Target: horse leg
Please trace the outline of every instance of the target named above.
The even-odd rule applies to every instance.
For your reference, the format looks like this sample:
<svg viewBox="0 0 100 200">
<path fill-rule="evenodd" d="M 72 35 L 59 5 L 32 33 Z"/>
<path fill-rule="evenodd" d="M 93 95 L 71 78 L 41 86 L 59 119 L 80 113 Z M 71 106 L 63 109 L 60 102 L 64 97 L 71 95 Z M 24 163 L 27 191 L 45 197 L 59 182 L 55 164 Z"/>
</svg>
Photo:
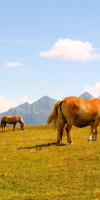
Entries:
<svg viewBox="0 0 100 200">
<path fill-rule="evenodd" d="M 1 124 L 1 130 L 2 128 L 1 132 L 3 133 L 3 124 Z"/>
<path fill-rule="evenodd" d="M 1 126 L 2 130 L 1 131 L 3 134 L 3 126 Z"/>
<path fill-rule="evenodd" d="M 97 131 L 97 127 L 95 128 L 94 141 L 98 140 L 97 139 L 97 136 L 98 132 Z"/>
<path fill-rule="evenodd" d="M 5 126 L 6 128 L 6 123 L 4 123 L 3 127 L 4 125 L 4 132 L 6 132 Z"/>
<path fill-rule="evenodd" d="M 16 124 L 13 124 L 13 132 L 15 129 Z"/>
<path fill-rule="evenodd" d="M 92 137 L 91 141 L 96 141 L 97 139 L 97 127 L 94 127 L 92 133 Z"/>
<path fill-rule="evenodd" d="M 93 132 L 93 127 L 94 123 L 92 123 L 90 124 L 91 128 L 91 132 L 90 135 L 88 139 L 88 141 L 92 141 L 92 140 L 94 136 L 92 135 L 94 135 Z"/>
<path fill-rule="evenodd" d="M 96 140 L 94 139 L 95 133 L 95 131 L 96 133 L 95 128 L 91 127 L 91 133 L 88 139 L 89 142 Z"/>
<path fill-rule="evenodd" d="M 65 127 L 67 136 L 67 141 L 68 143 L 73 144 L 70 133 L 72 127 L 72 123 L 71 123 L 67 121 L 67 123 Z"/>
<path fill-rule="evenodd" d="M 93 123 L 91 123 L 91 133 L 88 140 L 88 141 L 92 142 L 90 141 L 96 141 L 97 139 L 97 126 L 99 125 L 99 121 L 98 120 Z"/>
<path fill-rule="evenodd" d="M 64 126 L 65 124 L 63 120 L 59 120 L 57 126 L 58 131 L 57 132 L 57 144 L 58 144 L 62 141 L 62 137 Z"/>
<path fill-rule="evenodd" d="M 97 132 L 98 134 L 97 130 L 97 126 L 98 125 L 94 126 L 93 130 L 92 141 L 96 141 L 97 139 Z"/>
<path fill-rule="evenodd" d="M 1 120 L 1 132 L 3 132 L 4 124 Z"/>
</svg>

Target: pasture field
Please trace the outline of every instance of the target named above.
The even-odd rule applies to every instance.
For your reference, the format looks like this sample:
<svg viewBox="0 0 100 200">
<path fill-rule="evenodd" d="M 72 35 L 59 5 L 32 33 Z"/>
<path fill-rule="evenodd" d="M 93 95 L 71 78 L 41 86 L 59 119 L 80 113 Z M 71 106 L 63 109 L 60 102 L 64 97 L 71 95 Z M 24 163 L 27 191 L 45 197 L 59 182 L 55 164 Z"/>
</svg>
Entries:
<svg viewBox="0 0 100 200">
<path fill-rule="evenodd" d="M 100 126 L 98 129 L 98 141 L 89 143 L 87 140 L 90 132 L 90 127 L 83 128 L 81 129 L 73 127 L 72 130 L 72 138 L 74 143 L 73 145 L 67 144 L 65 134 L 63 137 L 63 141 L 61 145 L 57 146 L 56 143 L 56 130 L 57 129 L 53 130 L 52 126 L 41 125 L 37 126 L 26 126 L 23 132 L 18 125 L 13 133 L 12 126 L 6 126 L 6 133 L 0 133 L 0 200 L 99 200 L 100 198 Z"/>
</svg>

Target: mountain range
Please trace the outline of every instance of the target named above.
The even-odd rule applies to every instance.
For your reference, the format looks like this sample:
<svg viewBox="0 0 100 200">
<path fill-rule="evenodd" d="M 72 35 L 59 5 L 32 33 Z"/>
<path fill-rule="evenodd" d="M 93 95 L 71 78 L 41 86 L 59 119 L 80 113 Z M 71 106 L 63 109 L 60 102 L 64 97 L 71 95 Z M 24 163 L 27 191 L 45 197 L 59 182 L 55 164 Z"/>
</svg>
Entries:
<svg viewBox="0 0 100 200">
<path fill-rule="evenodd" d="M 27 102 L 20 105 L 14 108 L 9 109 L 7 112 L 0 113 L 0 120 L 3 116 L 7 115 L 11 116 L 16 115 L 18 115 L 23 118 L 23 119 L 25 123 L 25 124 L 29 125 L 36 124 L 34 125 L 39 124 L 45 124 L 48 116 L 50 112 L 53 107 L 56 100 L 53 99 L 48 97 L 49 96 L 45 96 L 41 98 L 37 101 L 31 104 L 27 103 Z"/>
<path fill-rule="evenodd" d="M 30 125 L 35 124 L 33 125 L 41 124 L 45 124 L 47 120 L 47 118 L 54 105 L 54 103 L 57 101 L 47 96 L 45 96 L 41 98 L 37 101 L 31 104 L 27 103 L 27 102 L 20 105 L 14 108 L 9 109 L 7 112 L 0 113 L 0 120 L 3 116 L 7 115 L 11 116 L 14 115 L 18 115 L 22 117 L 25 123 L 25 124 Z M 89 99 L 93 98 L 93 96 L 87 92 L 85 92 L 78 97 L 85 99 Z"/>
</svg>

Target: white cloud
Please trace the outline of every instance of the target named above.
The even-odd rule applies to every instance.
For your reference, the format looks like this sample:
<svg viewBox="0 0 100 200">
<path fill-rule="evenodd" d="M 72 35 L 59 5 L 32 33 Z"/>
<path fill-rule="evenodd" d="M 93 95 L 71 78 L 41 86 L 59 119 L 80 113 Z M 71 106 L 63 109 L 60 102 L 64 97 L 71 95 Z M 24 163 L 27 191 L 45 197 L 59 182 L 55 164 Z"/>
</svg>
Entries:
<svg viewBox="0 0 100 200">
<path fill-rule="evenodd" d="M 17 106 L 17 100 L 4 97 L 3 95 L 0 95 L 0 113 L 3 112 L 7 111 L 9 109 Z"/>
<path fill-rule="evenodd" d="M 91 94 L 95 97 L 99 97 L 100 95 L 100 82 L 98 82 L 93 86 L 86 86 L 84 90 L 85 91 L 89 92 Z"/>
<path fill-rule="evenodd" d="M 16 61 L 17 62 L 8 62 L 6 63 L 6 67 L 15 67 L 24 65 L 20 62 Z"/>
<path fill-rule="evenodd" d="M 23 103 L 27 102 L 31 104 L 32 102 L 32 100 L 28 98 L 28 97 L 25 93 L 22 98 L 22 103 Z"/>
<path fill-rule="evenodd" d="M 28 96 L 24 94 L 22 97 L 22 98 L 15 99 L 9 98 L 4 97 L 6 96 L 0 95 L 0 113 L 8 111 L 11 107 L 12 108 L 16 107 L 21 104 L 27 102 L 31 104 L 32 102 L 32 100 L 28 98 Z"/>
<path fill-rule="evenodd" d="M 85 42 L 77 40 L 63 39 L 59 39 L 52 47 L 50 50 L 46 51 L 43 52 L 43 51 L 40 52 L 40 56 L 41 56 L 54 59 L 58 59 L 75 60 L 85 60 L 96 59 L 100 59 L 100 54 L 98 53 L 97 55 L 96 53 L 90 42 Z"/>
</svg>

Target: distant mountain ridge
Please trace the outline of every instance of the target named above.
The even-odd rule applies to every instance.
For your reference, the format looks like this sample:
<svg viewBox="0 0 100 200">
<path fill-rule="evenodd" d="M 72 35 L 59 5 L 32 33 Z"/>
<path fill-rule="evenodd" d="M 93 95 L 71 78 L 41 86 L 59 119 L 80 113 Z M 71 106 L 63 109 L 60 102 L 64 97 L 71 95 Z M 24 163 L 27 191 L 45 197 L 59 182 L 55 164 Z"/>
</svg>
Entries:
<svg viewBox="0 0 100 200">
<path fill-rule="evenodd" d="M 33 125 L 41 124 L 45 124 L 47 120 L 47 118 L 54 105 L 56 101 L 56 100 L 53 99 L 47 96 L 45 96 L 43 97 L 31 104 L 27 103 L 27 102 L 20 105 L 14 108 L 9 109 L 7 112 L 0 113 L 0 119 L 5 115 L 18 115 L 22 117 L 25 123 L 25 124 L 30 125 L 35 124 Z M 78 97 L 85 99 L 89 99 L 93 98 L 93 96 L 87 92 L 85 92 Z"/>
<path fill-rule="evenodd" d="M 45 124 L 48 116 L 50 112 L 53 107 L 56 100 L 53 99 L 48 97 L 49 96 L 45 96 L 41 98 L 37 101 L 31 104 L 27 103 L 27 102 L 20 105 L 14 108 L 9 109 L 7 112 L 0 113 L 0 119 L 5 115 L 18 115 L 22 117 L 26 125 L 30 124 L 28 125 L 37 124 Z"/>
<path fill-rule="evenodd" d="M 85 99 L 89 99 L 94 98 L 92 95 L 87 92 L 82 93 L 79 97 Z"/>
</svg>

